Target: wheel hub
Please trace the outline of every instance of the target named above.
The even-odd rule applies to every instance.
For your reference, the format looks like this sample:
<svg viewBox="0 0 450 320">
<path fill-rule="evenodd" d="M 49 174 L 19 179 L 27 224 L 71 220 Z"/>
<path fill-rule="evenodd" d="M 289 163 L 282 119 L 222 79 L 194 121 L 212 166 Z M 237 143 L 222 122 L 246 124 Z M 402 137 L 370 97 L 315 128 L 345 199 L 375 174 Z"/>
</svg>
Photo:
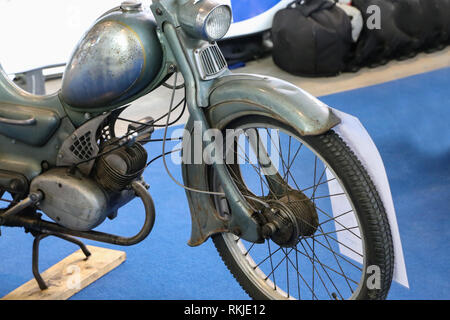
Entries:
<svg viewBox="0 0 450 320">
<path fill-rule="evenodd" d="M 276 200 L 272 200 L 268 201 L 270 208 L 265 210 L 263 214 L 268 222 L 263 226 L 262 231 L 264 237 L 272 239 L 275 243 L 283 247 L 290 247 L 295 246 L 298 242 L 300 237 L 308 237 L 313 235 L 316 231 L 319 224 L 317 212 L 314 205 L 308 197 L 299 191 L 291 191 L 281 198 Z"/>
</svg>

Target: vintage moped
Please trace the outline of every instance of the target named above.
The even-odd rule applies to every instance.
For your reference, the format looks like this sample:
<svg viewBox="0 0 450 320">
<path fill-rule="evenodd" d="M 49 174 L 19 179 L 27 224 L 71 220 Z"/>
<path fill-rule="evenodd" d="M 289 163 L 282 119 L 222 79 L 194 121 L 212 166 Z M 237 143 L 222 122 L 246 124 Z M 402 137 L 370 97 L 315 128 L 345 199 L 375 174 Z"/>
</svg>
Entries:
<svg viewBox="0 0 450 320">
<path fill-rule="evenodd" d="M 231 72 L 216 42 L 226 35 L 233 18 L 230 7 L 211 0 L 154 0 L 149 9 L 138 2 L 126 1 L 99 17 L 76 46 L 64 72 L 61 90 L 54 94 L 41 96 L 28 93 L 14 85 L 0 67 L 0 200 L 0 227 L 22 227 L 34 236 L 33 255 L 33 273 L 41 289 L 48 288 L 38 271 L 38 249 L 40 240 L 51 235 L 75 243 L 89 256 L 89 252 L 79 238 L 123 246 L 135 245 L 147 238 L 155 223 L 155 207 L 142 175 L 147 166 L 159 164 L 169 173 L 167 161 L 176 150 L 166 151 L 168 126 L 176 122 L 170 117 L 176 110 L 189 111 L 189 116 L 182 139 L 182 184 L 170 175 L 186 192 L 192 219 L 190 246 L 198 246 L 211 238 L 224 262 L 246 292 L 255 299 L 386 299 L 393 276 L 393 248 L 388 219 L 378 192 L 368 173 L 357 157 L 334 129 L 341 120 L 333 109 L 294 85 L 271 77 Z M 118 211 L 135 198 L 140 198 L 145 208 L 145 222 L 139 233 L 132 237 L 124 237 L 93 230 L 108 218 L 115 219 Z M 169 87 L 172 93 L 166 115 L 157 119 L 151 118 L 152 108 L 148 108 L 148 117 L 138 121 L 122 118 L 121 113 L 136 100 L 161 86 Z M 151 143 L 162 142 L 162 155 L 149 161 L 146 148 Z M 128 121 L 128 131 L 120 137 L 116 135 L 116 121 Z M 377 286 L 370 282 L 368 268 L 375 266 L 379 272 Z M 164 128 L 164 139 L 151 139 L 156 128 Z M 174 91 L 184 89 L 186 97 L 177 104 Z M 338 198 L 346 199 L 348 207 L 339 206 Z M 211 144 L 215 152 L 205 152 Z M 201 137 L 200 149 L 195 141 Z"/>
</svg>

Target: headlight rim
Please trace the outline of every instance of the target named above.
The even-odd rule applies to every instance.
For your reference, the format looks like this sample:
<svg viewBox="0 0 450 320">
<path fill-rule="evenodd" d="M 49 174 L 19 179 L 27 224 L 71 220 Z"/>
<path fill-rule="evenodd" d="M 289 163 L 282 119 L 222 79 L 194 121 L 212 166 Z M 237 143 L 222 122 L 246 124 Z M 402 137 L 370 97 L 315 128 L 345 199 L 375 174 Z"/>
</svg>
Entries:
<svg viewBox="0 0 450 320">
<path fill-rule="evenodd" d="M 230 28 L 232 20 L 232 12 L 230 6 L 229 6 L 225 4 L 219 4 L 211 10 L 209 12 L 204 20 L 202 31 L 203 36 L 206 38 L 210 41 L 217 41 L 223 38 L 228 32 Z M 206 30 L 208 20 L 215 10 L 221 8 L 221 7 L 226 8 L 229 14 L 230 20 L 229 18 L 228 26 L 225 31 L 223 35 L 221 37 L 215 38 L 209 36 Z"/>
<path fill-rule="evenodd" d="M 203 0 L 194 4 L 193 0 L 191 0 L 179 7 L 178 18 L 180 25 L 184 31 L 193 37 L 213 42 L 217 41 L 223 38 L 229 30 L 232 22 L 232 11 L 230 6 L 226 4 L 217 2 L 213 0 Z M 212 13 L 220 7 L 225 7 L 229 13 L 230 17 L 226 31 L 222 37 L 217 39 L 210 37 L 206 31 L 206 24 Z"/>
</svg>

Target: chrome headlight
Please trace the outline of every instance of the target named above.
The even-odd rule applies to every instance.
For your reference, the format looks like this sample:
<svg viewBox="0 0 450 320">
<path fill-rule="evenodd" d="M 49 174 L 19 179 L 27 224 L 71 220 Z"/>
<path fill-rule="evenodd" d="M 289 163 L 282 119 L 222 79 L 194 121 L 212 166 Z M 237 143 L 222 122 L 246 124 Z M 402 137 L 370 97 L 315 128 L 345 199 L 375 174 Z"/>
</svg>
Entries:
<svg viewBox="0 0 450 320">
<path fill-rule="evenodd" d="M 232 19 L 232 14 L 231 9 L 228 5 L 220 4 L 213 0 L 188 0 L 186 3 L 179 7 L 178 19 L 183 29 L 192 36 L 195 37 L 210 41 L 216 41 L 224 37 L 228 31 L 230 27 Z"/>
</svg>

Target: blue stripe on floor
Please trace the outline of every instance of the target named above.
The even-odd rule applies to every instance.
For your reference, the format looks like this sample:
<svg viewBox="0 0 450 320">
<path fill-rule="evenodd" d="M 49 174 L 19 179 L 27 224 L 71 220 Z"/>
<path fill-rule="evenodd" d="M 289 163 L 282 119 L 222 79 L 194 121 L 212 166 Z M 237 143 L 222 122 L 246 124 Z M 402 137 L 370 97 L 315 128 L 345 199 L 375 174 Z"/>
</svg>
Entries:
<svg viewBox="0 0 450 320">
<path fill-rule="evenodd" d="M 447 273 L 450 258 L 448 245 L 450 232 L 449 214 L 450 198 L 450 67 L 436 71 L 361 89 L 322 97 L 327 104 L 358 117 L 372 136 L 384 160 L 390 182 L 398 219 L 410 284 L 410 290 L 394 283 L 389 295 L 389 299 L 450 299 L 450 287 Z M 102 246 L 127 251 L 127 261 L 122 265 L 74 296 L 72 299 L 249 299 L 225 267 L 210 240 L 198 248 L 189 248 L 186 243 L 190 234 L 190 219 L 188 206 L 184 191 L 173 183 L 164 172 L 160 159 L 145 172 L 145 179 L 151 185 L 150 192 L 154 198 L 157 214 L 154 232 L 143 242 L 133 247 L 124 248 L 100 244 Z M 0 240 L 0 297 L 6 294 L 32 278 L 31 267 L 31 255 L 32 237 L 24 234 L 22 230 L 2 228 Z M 101 231 L 130 235 L 138 231 L 143 220 L 140 203 L 136 201 L 119 212 L 118 218 L 101 226 Z M 74 246 L 55 239 L 46 239 L 42 241 L 41 256 L 41 270 L 45 270 L 75 250 Z M 169 168 L 176 178 L 181 181 L 180 168 L 169 161 Z M 161 153 L 159 149 L 148 149 L 153 156 Z M 163 135 L 160 130 L 155 133 L 155 137 Z M 88 240 L 87 244 L 100 245 Z"/>
</svg>

